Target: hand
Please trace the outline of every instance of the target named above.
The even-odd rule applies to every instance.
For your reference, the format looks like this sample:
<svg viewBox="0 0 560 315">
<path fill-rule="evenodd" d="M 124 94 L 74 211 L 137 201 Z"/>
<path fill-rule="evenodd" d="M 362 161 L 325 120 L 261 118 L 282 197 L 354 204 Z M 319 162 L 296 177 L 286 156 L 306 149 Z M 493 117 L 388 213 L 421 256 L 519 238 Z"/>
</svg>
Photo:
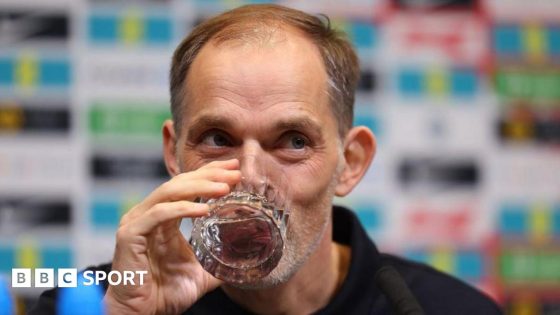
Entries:
<svg viewBox="0 0 560 315">
<path fill-rule="evenodd" d="M 144 276 L 144 285 L 138 285 L 139 279 L 135 279 L 135 285 L 127 285 L 109 286 L 104 299 L 108 314 L 178 314 L 186 310 L 205 294 L 218 286 L 220 282 L 205 271 L 200 265 L 187 241 L 179 230 L 181 218 L 192 218 L 208 215 L 208 205 L 192 202 L 198 197 L 208 198 L 221 196 L 230 192 L 230 188 L 242 179 L 239 169 L 239 160 L 233 160 L 212 162 L 194 171 L 180 174 L 160 186 L 145 199 L 122 217 L 116 236 L 116 247 L 111 270 L 126 271 L 148 270 L 148 274 Z"/>
</svg>

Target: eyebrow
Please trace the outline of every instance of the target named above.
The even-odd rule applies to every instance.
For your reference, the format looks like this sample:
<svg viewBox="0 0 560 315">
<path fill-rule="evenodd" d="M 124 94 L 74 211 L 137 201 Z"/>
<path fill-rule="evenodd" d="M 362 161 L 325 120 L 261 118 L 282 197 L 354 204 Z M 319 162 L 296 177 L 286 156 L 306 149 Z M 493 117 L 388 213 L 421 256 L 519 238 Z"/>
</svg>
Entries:
<svg viewBox="0 0 560 315">
<path fill-rule="evenodd" d="M 274 123 L 274 130 L 300 130 L 298 131 L 310 130 L 317 134 L 321 134 L 322 129 L 321 129 L 320 125 L 313 120 L 309 118 L 305 117 L 294 117 L 296 118 L 291 118 L 280 120 Z"/>
<path fill-rule="evenodd" d="M 203 116 L 196 118 L 190 125 L 187 132 L 187 139 L 191 138 L 194 135 L 200 134 L 203 130 L 211 128 L 232 129 L 234 126 L 230 119 L 223 116 L 211 115 L 203 115 Z"/>
</svg>

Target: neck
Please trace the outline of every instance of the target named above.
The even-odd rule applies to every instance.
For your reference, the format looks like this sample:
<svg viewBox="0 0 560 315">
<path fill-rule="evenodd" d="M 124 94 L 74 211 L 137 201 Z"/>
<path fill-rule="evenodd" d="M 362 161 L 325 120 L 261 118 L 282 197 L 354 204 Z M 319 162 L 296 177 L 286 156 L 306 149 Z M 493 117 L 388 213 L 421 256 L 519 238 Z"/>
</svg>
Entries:
<svg viewBox="0 0 560 315">
<path fill-rule="evenodd" d="M 346 272 L 340 265 L 344 265 L 341 261 L 339 247 L 332 240 L 332 225 L 329 225 L 316 249 L 298 271 L 286 282 L 275 287 L 259 290 L 245 290 L 225 285 L 221 287 L 229 298 L 246 309 L 257 314 L 272 315 L 311 314 L 327 305 L 336 292 Z"/>
</svg>

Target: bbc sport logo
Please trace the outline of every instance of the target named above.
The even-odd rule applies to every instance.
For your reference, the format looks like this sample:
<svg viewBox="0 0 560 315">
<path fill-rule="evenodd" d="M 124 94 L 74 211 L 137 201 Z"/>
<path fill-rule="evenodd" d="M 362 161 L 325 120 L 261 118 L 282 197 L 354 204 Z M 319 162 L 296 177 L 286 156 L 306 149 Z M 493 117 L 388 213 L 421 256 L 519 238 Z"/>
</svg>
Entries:
<svg viewBox="0 0 560 315">
<path fill-rule="evenodd" d="M 29 268 L 14 268 L 12 271 L 12 288 L 28 288 L 32 287 L 41 288 L 51 288 L 55 287 L 55 278 L 58 287 L 70 287 L 99 285 L 102 281 L 107 280 L 110 285 L 144 285 L 144 276 L 149 272 L 145 271 L 124 271 L 122 272 L 113 270 L 108 273 L 102 270 L 86 270 L 79 275 L 77 269 L 73 268 L 58 268 L 55 276 L 55 269 L 51 268 L 37 268 L 33 270 Z M 32 273 L 34 276 L 32 280 Z"/>
</svg>

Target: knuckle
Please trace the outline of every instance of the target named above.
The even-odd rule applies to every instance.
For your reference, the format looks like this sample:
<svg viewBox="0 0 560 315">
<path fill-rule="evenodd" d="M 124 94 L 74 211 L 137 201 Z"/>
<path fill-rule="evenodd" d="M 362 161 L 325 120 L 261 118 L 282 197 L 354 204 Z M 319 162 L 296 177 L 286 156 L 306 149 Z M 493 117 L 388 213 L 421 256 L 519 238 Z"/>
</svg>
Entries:
<svg viewBox="0 0 560 315">
<path fill-rule="evenodd" d="M 120 228 L 126 226 L 131 220 L 131 215 L 129 213 L 125 213 L 121 218 L 120 222 L 118 227 Z"/>
<path fill-rule="evenodd" d="M 189 178 L 191 174 L 191 172 L 184 172 L 182 173 L 181 173 L 175 176 L 174 179 L 179 180 L 184 180 Z"/>
<path fill-rule="evenodd" d="M 174 181 L 176 177 L 173 177 L 173 178 L 167 181 L 160 185 L 159 190 L 163 192 L 168 191 L 171 185 L 172 187 L 172 181 Z"/>
<path fill-rule="evenodd" d="M 241 172 L 236 170 L 235 171 L 231 171 L 227 173 L 224 173 L 224 177 L 228 179 L 229 180 L 236 180 L 240 178 L 241 176 Z"/>
<path fill-rule="evenodd" d="M 188 201 L 180 201 L 178 205 L 177 210 L 180 211 L 191 209 L 193 207 L 193 203 Z"/>
<path fill-rule="evenodd" d="M 206 164 L 205 167 L 219 165 L 220 161 L 216 160 L 214 161 L 212 161 Z"/>
<path fill-rule="evenodd" d="M 130 210 L 123 214 L 120 221 L 120 225 L 123 225 L 130 221 L 131 217 L 131 213 L 133 209 Z"/>
<path fill-rule="evenodd" d="M 153 216 L 157 216 L 160 212 L 165 211 L 165 206 L 161 204 L 155 204 L 149 211 L 148 209 L 147 215 L 153 217 Z"/>
<path fill-rule="evenodd" d="M 166 195 L 167 195 L 173 192 L 174 184 L 173 179 L 170 180 L 162 184 L 159 189 L 161 194 Z"/>
<path fill-rule="evenodd" d="M 205 178 L 212 175 L 213 169 L 211 168 L 203 168 L 195 171 L 199 176 L 197 177 L 201 178 Z"/>
<path fill-rule="evenodd" d="M 119 226 L 122 226 L 133 220 L 138 214 L 141 211 L 139 205 L 136 205 L 131 208 L 122 215 L 119 224 Z"/>
<path fill-rule="evenodd" d="M 130 236 L 130 232 L 128 228 L 126 226 L 122 226 L 117 230 L 116 235 L 116 239 L 117 243 L 120 242 L 127 240 Z"/>
</svg>

